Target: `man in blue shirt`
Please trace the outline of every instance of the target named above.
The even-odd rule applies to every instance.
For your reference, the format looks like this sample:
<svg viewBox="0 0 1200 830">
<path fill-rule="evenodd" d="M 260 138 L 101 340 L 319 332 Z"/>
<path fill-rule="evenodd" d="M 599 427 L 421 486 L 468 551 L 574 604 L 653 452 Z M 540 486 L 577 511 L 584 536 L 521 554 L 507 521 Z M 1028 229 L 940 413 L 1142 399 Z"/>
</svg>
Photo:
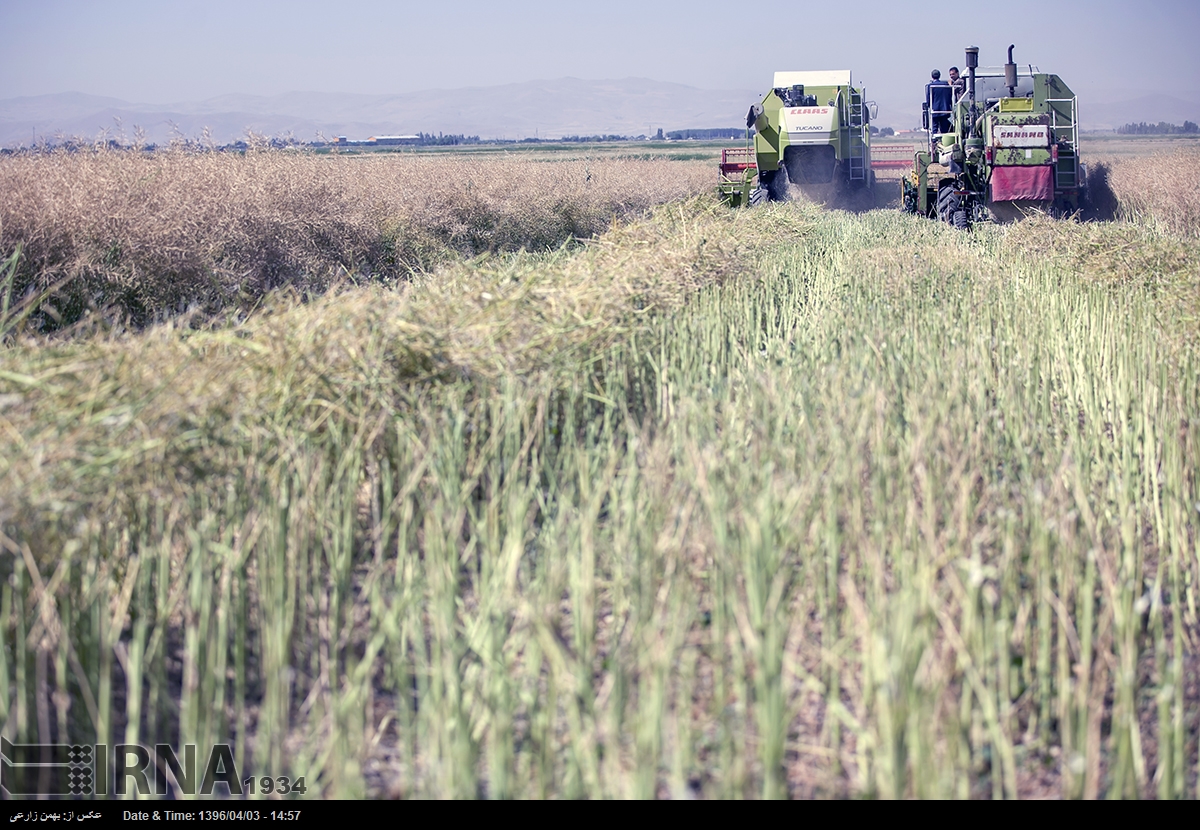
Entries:
<svg viewBox="0 0 1200 830">
<path fill-rule="evenodd" d="M 940 70 L 934 69 L 931 74 L 931 80 L 926 86 L 926 101 L 929 109 L 931 121 L 931 132 L 936 135 L 951 132 L 950 119 L 953 104 L 952 99 L 952 86 L 947 82 L 940 79 Z"/>
</svg>

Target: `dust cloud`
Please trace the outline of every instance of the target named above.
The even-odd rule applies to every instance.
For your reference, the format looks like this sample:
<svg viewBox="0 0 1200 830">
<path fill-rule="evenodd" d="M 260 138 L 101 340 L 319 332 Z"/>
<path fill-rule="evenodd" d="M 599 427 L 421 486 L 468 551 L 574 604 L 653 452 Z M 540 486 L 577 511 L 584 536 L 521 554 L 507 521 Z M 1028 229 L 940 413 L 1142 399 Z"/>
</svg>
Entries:
<svg viewBox="0 0 1200 830">
<path fill-rule="evenodd" d="M 835 182 L 827 184 L 806 184 L 800 185 L 789 183 L 787 194 L 789 200 L 809 202 L 829 210 L 842 210 L 856 214 L 879 209 L 898 209 L 900 205 L 900 188 L 899 179 L 892 178 L 888 179 L 877 178 L 872 189 L 862 186 L 851 186 L 844 182 Z"/>
</svg>

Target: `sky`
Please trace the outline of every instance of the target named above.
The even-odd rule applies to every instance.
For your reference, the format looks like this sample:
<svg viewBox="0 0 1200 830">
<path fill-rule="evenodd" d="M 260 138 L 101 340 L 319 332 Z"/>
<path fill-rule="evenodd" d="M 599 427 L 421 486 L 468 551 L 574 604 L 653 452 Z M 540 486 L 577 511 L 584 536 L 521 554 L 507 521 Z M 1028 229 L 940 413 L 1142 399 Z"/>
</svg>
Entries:
<svg viewBox="0 0 1200 830">
<path fill-rule="evenodd" d="M 278 0 L 0 0 L 0 98 L 78 91 L 146 104 L 194 101 L 229 93 L 269 95 L 297 91 L 382 94 L 572 77 L 591 79 L 642 77 L 711 89 L 766 89 L 775 69 L 850 69 L 880 106 L 918 100 L 931 68 L 962 64 L 963 46 L 979 45 L 982 65 L 1002 64 L 1009 43 L 1016 43 L 1015 59 L 1063 76 L 1080 95 L 1126 95 L 1142 87 L 1200 91 L 1200 51 L 1190 44 L 1200 30 L 1200 3 L 1195 0 L 1005 2 L 994 4 L 861 0 L 857 3 L 611 0 L 405 2 Z"/>
</svg>

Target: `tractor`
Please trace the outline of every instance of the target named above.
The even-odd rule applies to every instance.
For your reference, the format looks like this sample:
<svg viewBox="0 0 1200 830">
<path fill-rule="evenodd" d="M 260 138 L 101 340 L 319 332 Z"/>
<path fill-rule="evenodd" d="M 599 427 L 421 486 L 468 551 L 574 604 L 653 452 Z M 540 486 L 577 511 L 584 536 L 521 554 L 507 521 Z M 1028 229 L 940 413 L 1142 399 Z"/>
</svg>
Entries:
<svg viewBox="0 0 1200 830">
<path fill-rule="evenodd" d="M 980 221 L 1009 222 L 1034 212 L 1066 216 L 1079 210 L 1087 175 L 1079 158 L 1078 104 L 1076 96 L 1058 75 L 1041 73 L 1035 65 L 1018 66 L 1013 60 L 1013 46 L 1008 47 L 1008 62 L 1002 67 L 979 67 L 977 47 L 967 47 L 965 62 L 968 74 L 961 92 L 937 81 L 927 85 L 922 124 L 928 135 L 928 146 L 914 153 L 912 166 L 901 181 L 901 210 L 942 220 L 963 230 Z"/>
</svg>

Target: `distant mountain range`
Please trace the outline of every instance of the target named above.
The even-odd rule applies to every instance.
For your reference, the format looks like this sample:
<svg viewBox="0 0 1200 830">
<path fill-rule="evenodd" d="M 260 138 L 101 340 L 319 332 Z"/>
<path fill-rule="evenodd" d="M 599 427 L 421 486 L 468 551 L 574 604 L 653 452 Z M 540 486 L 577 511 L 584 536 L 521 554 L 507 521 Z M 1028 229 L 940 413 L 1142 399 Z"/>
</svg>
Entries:
<svg viewBox="0 0 1200 830">
<path fill-rule="evenodd" d="M 345 135 L 353 139 L 386 134 L 438 133 L 476 135 L 486 138 L 557 137 L 594 134 L 651 135 L 656 131 L 739 126 L 749 104 L 759 99 L 763 90 L 710 90 L 640 78 L 600 81 L 567 78 L 484 87 L 379 95 L 293 92 L 274 96 L 226 95 L 201 101 L 166 104 L 141 104 L 75 92 L 0 100 L 0 146 L 10 147 L 63 136 L 94 138 L 104 132 L 112 137 L 129 141 L 140 126 L 147 142 L 163 143 L 178 135 L 197 139 L 207 129 L 213 140 L 223 144 L 245 137 L 248 131 L 267 136 L 292 136 L 301 141 Z M 1143 94 L 1137 90 L 1109 90 L 1097 95 L 1080 94 L 1081 121 L 1084 129 L 1111 129 L 1129 122 L 1200 121 L 1200 92 L 1172 90 L 1168 93 Z M 891 110 L 883 101 L 878 124 L 900 128 L 916 125 L 920 114 L 909 106 Z"/>
<path fill-rule="evenodd" d="M 132 103 L 113 98 L 70 93 L 0 100 L 0 146 L 12 146 L 59 135 L 94 137 L 102 131 L 132 139 L 136 127 L 141 127 L 148 142 L 163 143 L 176 134 L 195 139 L 207 128 L 215 142 L 225 143 L 245 137 L 247 130 L 270 136 L 291 135 L 302 141 L 345 135 L 353 139 L 388 134 L 438 133 L 476 135 L 487 138 L 561 137 L 567 135 L 617 134 L 634 135 L 690 128 L 734 127 L 742 123 L 746 109 L 761 94 L 750 90 L 709 90 L 639 78 L 599 81 L 568 78 L 497 86 L 381 95 L 294 92 L 275 96 L 227 95 L 200 101 L 165 105 Z"/>
</svg>

